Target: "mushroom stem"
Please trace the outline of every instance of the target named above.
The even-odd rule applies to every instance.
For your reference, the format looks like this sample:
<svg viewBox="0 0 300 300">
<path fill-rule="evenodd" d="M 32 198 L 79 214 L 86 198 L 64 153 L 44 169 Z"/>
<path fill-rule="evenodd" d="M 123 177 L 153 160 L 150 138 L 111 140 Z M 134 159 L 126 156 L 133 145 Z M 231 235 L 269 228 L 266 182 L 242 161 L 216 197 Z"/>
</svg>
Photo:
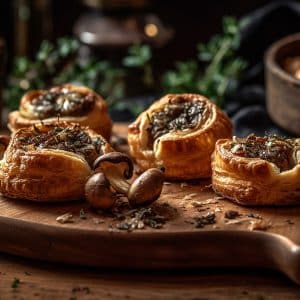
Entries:
<svg viewBox="0 0 300 300">
<path fill-rule="evenodd" d="M 118 167 L 114 165 L 103 168 L 106 177 L 110 183 L 114 190 L 120 193 L 127 195 L 128 191 L 129 191 L 130 185 L 124 178 L 123 174 L 122 173 Z"/>
</svg>

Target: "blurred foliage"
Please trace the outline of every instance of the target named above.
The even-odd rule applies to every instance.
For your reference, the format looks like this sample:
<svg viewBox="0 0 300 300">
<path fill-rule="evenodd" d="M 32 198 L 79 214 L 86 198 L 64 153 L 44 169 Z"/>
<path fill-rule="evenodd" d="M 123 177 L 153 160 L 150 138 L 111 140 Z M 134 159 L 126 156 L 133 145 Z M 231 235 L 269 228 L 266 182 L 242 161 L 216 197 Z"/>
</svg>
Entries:
<svg viewBox="0 0 300 300">
<path fill-rule="evenodd" d="M 241 24 L 231 17 L 224 17 L 223 22 L 223 33 L 212 37 L 207 44 L 199 44 L 198 49 L 198 58 L 192 60 L 175 63 L 175 68 L 164 73 L 159 82 L 155 82 L 152 67 L 152 53 L 149 45 L 133 45 L 129 47 L 127 56 L 123 58 L 122 63 L 117 65 L 109 61 L 91 58 L 83 64 L 74 58 L 80 45 L 78 41 L 71 38 L 61 38 L 54 44 L 47 41 L 43 41 L 34 59 L 30 59 L 26 57 L 16 57 L 4 93 L 6 103 L 10 109 L 16 109 L 23 94 L 29 90 L 46 88 L 56 84 L 71 83 L 90 87 L 107 99 L 109 105 L 116 109 L 128 109 L 135 115 L 145 108 L 141 105 L 121 102 L 126 93 L 126 83 L 131 70 L 140 70 L 143 75 L 141 79 L 145 88 L 154 92 L 159 83 L 163 92 L 174 93 L 185 93 L 189 92 L 203 94 L 212 99 L 217 105 L 222 106 L 227 93 L 234 91 L 239 75 L 246 66 L 246 62 L 236 54 L 240 43 L 240 34 Z"/>
<path fill-rule="evenodd" d="M 243 59 L 237 56 L 237 51 L 240 44 L 240 35 L 241 27 L 246 24 L 240 23 L 234 18 L 230 17 L 223 17 L 223 33 L 215 35 L 205 44 L 198 45 L 198 58 L 200 62 L 194 61 L 182 62 L 176 62 L 175 69 L 167 72 L 163 77 L 163 86 L 166 92 L 193 92 L 203 94 L 215 102 L 220 107 L 224 106 L 224 101 L 226 94 L 233 93 L 236 87 L 237 81 L 241 73 L 245 68 L 247 64 Z M 205 69 L 201 68 L 200 63 L 205 63 Z"/>
</svg>

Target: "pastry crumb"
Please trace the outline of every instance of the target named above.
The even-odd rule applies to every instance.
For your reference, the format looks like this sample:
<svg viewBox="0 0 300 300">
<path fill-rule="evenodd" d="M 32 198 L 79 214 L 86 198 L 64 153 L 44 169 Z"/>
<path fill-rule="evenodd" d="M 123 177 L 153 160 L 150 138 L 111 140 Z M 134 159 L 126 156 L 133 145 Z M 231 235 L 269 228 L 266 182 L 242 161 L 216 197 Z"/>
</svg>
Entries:
<svg viewBox="0 0 300 300">
<path fill-rule="evenodd" d="M 69 223 L 73 223 L 74 221 L 72 213 L 68 213 L 70 212 L 66 213 L 57 217 L 56 220 L 58 222 L 62 224 Z"/>
</svg>

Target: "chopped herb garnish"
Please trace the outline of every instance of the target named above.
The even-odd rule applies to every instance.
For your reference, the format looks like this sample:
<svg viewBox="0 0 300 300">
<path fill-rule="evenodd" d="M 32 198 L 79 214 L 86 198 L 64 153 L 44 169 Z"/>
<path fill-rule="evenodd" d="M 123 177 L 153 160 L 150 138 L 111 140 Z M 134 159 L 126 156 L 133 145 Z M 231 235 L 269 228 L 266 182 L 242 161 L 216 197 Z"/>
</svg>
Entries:
<svg viewBox="0 0 300 300">
<path fill-rule="evenodd" d="M 102 149 L 103 144 L 105 144 L 105 141 L 99 137 L 92 137 L 84 130 L 78 125 L 75 125 L 66 127 L 59 124 L 54 124 L 52 125 L 48 124 L 41 127 L 34 126 L 35 130 L 31 135 L 25 136 L 21 136 L 18 140 L 19 146 L 26 151 L 36 149 L 57 149 L 72 152 L 83 156 L 91 166 L 94 161 L 99 155 L 103 154 Z"/>
<path fill-rule="evenodd" d="M 137 229 L 143 229 L 147 226 L 157 229 L 162 228 L 163 224 L 166 222 L 166 218 L 163 216 L 159 215 L 154 212 L 152 208 L 141 208 L 139 209 L 135 209 L 128 212 L 125 216 L 123 214 L 124 221 L 120 222 L 116 226 L 119 230 L 123 230 L 130 231 Z"/>
<path fill-rule="evenodd" d="M 195 228 L 202 228 L 206 226 L 207 225 L 215 224 L 216 223 L 215 214 L 214 212 L 208 212 L 208 213 L 200 217 L 195 218 L 196 224 Z"/>
<path fill-rule="evenodd" d="M 14 289 L 18 288 L 20 283 L 20 279 L 15 277 L 11 285 L 12 288 Z"/>
<path fill-rule="evenodd" d="M 289 170 L 291 168 L 295 165 L 295 161 L 292 159 L 294 147 L 292 140 L 277 136 L 278 135 L 271 135 L 263 137 L 258 137 L 252 134 L 245 138 L 235 138 L 231 144 L 230 151 L 234 154 L 238 156 L 250 158 L 260 158 L 268 161 L 275 164 L 281 171 Z"/>
<path fill-rule="evenodd" d="M 206 118 L 204 117 L 203 113 L 206 107 L 204 102 L 195 98 L 193 101 L 185 101 L 185 99 L 179 96 L 174 97 L 176 98 L 171 98 L 168 104 L 166 104 L 162 110 L 154 113 L 151 117 L 147 115 L 150 124 L 148 130 L 151 134 L 152 138 L 155 140 L 166 133 L 181 130 L 181 131 L 190 129 L 194 128 L 201 122 L 205 122 Z"/>
<path fill-rule="evenodd" d="M 80 219 L 87 219 L 86 214 L 84 210 L 85 209 L 81 209 L 79 215 Z"/>
</svg>

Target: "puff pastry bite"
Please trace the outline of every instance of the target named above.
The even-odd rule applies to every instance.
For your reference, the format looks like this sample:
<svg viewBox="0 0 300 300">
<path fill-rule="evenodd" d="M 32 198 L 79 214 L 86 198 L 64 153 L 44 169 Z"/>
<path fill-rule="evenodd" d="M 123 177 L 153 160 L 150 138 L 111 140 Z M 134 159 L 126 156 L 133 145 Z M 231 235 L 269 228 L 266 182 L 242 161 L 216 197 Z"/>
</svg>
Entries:
<svg viewBox="0 0 300 300">
<path fill-rule="evenodd" d="M 216 143 L 216 148 L 213 156 L 212 167 L 213 172 L 212 179 L 213 189 L 218 193 L 242 205 L 277 205 L 300 204 L 300 139 L 287 139 L 274 136 L 259 137 L 252 135 L 245 138 L 224 139 L 220 140 Z"/>
<path fill-rule="evenodd" d="M 150 106 L 150 108 L 141 114 L 134 123 L 129 126 L 128 141 L 130 149 L 130 153 L 142 170 L 162 166 L 165 168 L 165 177 L 171 179 L 182 179 L 203 178 L 211 176 L 211 155 L 215 147 L 215 143 L 218 139 L 232 137 L 232 125 L 228 117 L 210 101 L 202 95 L 194 94 L 168 94 Z"/>
<path fill-rule="evenodd" d="M 92 165 L 94 161 L 98 156 L 113 150 L 103 137 L 88 129 L 83 128 L 77 124 L 72 125 L 61 122 L 57 124 L 39 124 L 26 128 L 20 129 L 13 134 L 8 146 L 0 163 L 0 192 L 4 195 L 8 197 L 48 202 L 83 199 L 84 195 L 84 186 L 88 178 L 92 173 Z"/>
<path fill-rule="evenodd" d="M 18 111 L 11 112 L 8 117 L 8 126 L 12 132 L 23 127 L 27 127 L 38 123 L 42 120 L 46 123 L 51 123 L 56 122 L 59 115 L 60 120 L 70 123 L 77 123 L 83 126 L 87 126 L 107 139 L 110 138 L 112 126 L 112 122 L 107 111 L 107 105 L 101 97 L 89 88 L 81 86 L 76 86 L 69 84 L 53 87 L 48 90 L 34 90 L 27 93 L 22 97 Z"/>
</svg>

